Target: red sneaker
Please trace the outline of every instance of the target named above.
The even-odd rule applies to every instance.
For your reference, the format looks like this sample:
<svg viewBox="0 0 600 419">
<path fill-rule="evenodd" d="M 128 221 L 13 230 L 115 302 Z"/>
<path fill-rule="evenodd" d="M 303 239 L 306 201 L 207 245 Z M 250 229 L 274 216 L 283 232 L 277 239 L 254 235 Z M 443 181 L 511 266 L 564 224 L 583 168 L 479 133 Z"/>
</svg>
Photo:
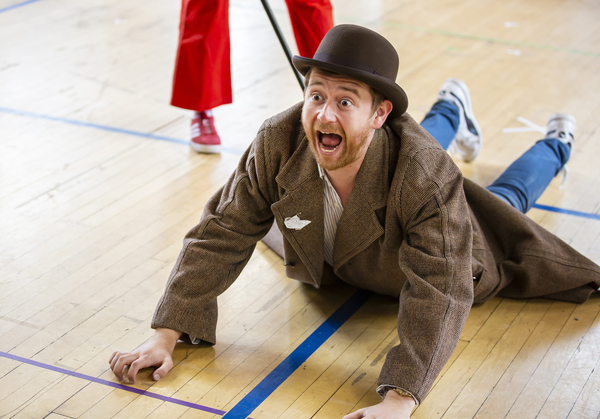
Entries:
<svg viewBox="0 0 600 419">
<path fill-rule="evenodd" d="M 208 110 L 209 111 L 196 112 L 192 118 L 191 123 L 191 139 L 190 144 L 191 148 L 197 152 L 204 153 L 220 153 L 221 140 L 216 131 L 214 124 L 214 118 L 212 115 L 212 111 Z"/>
</svg>

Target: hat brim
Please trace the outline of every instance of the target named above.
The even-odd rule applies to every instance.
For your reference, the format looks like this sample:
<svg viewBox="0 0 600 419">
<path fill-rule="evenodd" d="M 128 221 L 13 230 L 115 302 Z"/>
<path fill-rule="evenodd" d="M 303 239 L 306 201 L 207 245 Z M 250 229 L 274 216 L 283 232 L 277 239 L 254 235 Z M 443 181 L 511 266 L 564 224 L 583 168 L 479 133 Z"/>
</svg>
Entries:
<svg viewBox="0 0 600 419">
<path fill-rule="evenodd" d="M 385 96 L 385 98 L 391 101 L 394 106 L 389 116 L 394 117 L 400 116 L 405 113 L 408 107 L 408 99 L 406 94 L 402 88 L 394 82 L 379 75 L 356 69 L 340 65 L 298 56 L 293 56 L 292 61 L 296 69 L 304 76 L 311 67 L 315 67 L 320 68 L 350 77 L 365 83 L 378 91 Z"/>
</svg>

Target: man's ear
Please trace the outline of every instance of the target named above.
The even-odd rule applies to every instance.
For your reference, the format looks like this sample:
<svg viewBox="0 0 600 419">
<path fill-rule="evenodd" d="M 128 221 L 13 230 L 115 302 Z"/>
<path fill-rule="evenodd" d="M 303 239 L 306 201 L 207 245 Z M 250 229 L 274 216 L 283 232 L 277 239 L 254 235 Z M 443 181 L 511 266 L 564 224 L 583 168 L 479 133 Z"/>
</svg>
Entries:
<svg viewBox="0 0 600 419">
<path fill-rule="evenodd" d="M 375 112 L 372 127 L 374 129 L 379 129 L 383 125 L 393 108 L 393 104 L 387 99 L 383 101 Z"/>
</svg>

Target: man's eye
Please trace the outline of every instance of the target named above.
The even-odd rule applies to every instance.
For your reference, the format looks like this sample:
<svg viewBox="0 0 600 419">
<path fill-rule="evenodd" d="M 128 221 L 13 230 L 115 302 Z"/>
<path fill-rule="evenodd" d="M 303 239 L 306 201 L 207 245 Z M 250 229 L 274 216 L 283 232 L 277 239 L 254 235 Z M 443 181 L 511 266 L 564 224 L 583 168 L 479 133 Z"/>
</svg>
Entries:
<svg viewBox="0 0 600 419">
<path fill-rule="evenodd" d="M 318 94 L 313 94 L 312 97 L 313 100 L 315 101 L 319 101 L 323 98 Z"/>
<path fill-rule="evenodd" d="M 346 107 L 351 105 L 352 103 L 348 100 L 343 100 L 340 102 L 342 106 Z"/>
</svg>

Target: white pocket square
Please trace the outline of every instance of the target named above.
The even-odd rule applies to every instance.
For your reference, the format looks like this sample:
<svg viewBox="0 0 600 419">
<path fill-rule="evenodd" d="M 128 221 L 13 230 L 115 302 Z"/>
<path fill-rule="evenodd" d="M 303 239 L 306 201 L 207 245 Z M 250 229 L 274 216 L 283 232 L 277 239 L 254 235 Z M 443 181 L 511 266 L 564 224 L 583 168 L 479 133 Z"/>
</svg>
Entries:
<svg viewBox="0 0 600 419">
<path fill-rule="evenodd" d="M 296 215 L 292 217 L 285 217 L 284 222 L 285 226 L 289 229 L 300 230 L 306 226 L 307 225 L 311 223 L 311 221 L 307 220 L 302 220 L 297 216 L 299 215 Z"/>
</svg>

